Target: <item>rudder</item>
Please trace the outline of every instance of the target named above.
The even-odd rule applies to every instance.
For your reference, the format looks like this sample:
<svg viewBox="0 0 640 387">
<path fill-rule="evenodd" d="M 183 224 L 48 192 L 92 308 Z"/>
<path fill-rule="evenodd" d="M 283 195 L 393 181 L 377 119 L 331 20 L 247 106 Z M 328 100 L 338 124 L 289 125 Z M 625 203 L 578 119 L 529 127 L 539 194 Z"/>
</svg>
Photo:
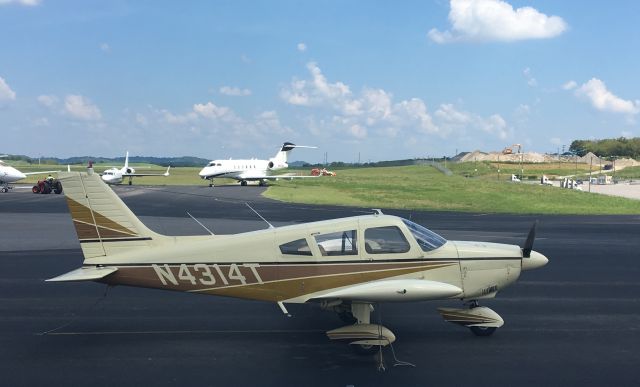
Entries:
<svg viewBox="0 0 640 387">
<path fill-rule="evenodd" d="M 112 190 L 103 182 L 98 174 L 94 173 L 92 167 L 86 172 L 60 173 L 60 178 L 63 182 L 67 202 L 72 219 L 85 259 L 108 256 L 127 250 L 153 246 L 154 242 L 166 237 L 156 233 L 147 228 Z"/>
</svg>

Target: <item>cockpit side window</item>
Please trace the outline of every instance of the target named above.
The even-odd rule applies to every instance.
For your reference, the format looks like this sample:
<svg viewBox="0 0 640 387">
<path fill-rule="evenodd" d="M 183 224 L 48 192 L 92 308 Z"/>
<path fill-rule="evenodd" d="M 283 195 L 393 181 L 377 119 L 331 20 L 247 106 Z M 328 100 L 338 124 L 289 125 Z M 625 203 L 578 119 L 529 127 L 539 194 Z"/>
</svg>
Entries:
<svg viewBox="0 0 640 387">
<path fill-rule="evenodd" d="M 280 245 L 279 247 L 282 254 L 287 255 L 300 255 L 311 256 L 312 254 L 306 239 L 303 238 L 286 243 Z"/>
<path fill-rule="evenodd" d="M 364 234 L 365 242 L 365 249 L 367 253 L 372 254 L 404 253 L 410 251 L 410 246 L 400 229 L 395 226 L 386 226 L 366 229 Z"/>
<path fill-rule="evenodd" d="M 358 255 L 357 244 L 357 230 L 349 230 L 345 231 L 315 235 L 316 242 L 320 251 L 323 256 L 354 255 Z"/>
<path fill-rule="evenodd" d="M 442 237 L 434 232 L 420 225 L 405 219 L 403 221 L 418 243 L 424 252 L 428 252 L 436 249 L 440 247 L 448 241 Z"/>
</svg>

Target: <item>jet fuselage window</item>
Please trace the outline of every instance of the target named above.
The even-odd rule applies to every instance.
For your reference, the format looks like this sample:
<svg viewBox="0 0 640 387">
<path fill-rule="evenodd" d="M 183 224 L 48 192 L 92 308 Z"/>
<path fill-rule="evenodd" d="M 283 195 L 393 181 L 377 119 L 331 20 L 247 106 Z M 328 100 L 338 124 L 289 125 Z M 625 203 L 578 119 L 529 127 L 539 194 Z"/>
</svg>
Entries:
<svg viewBox="0 0 640 387">
<path fill-rule="evenodd" d="M 375 254 L 404 253 L 410 251 L 410 246 L 400 229 L 395 226 L 386 226 L 366 229 L 364 234 L 365 242 L 365 249 L 368 254 Z"/>
<path fill-rule="evenodd" d="M 434 232 L 420 225 L 405 219 L 402 219 L 405 224 L 416 240 L 422 249 L 424 251 L 428 252 L 436 249 L 440 247 L 448 241 L 442 237 Z"/>
<path fill-rule="evenodd" d="M 312 254 L 305 238 L 285 243 L 279 246 L 281 253 L 285 255 L 300 255 L 311 256 Z"/>
<path fill-rule="evenodd" d="M 316 235 L 315 238 L 317 244 L 320 251 L 323 256 L 356 255 L 358 254 L 357 245 L 357 234 L 356 230 L 348 230 L 348 231 L 329 233 Z"/>
</svg>

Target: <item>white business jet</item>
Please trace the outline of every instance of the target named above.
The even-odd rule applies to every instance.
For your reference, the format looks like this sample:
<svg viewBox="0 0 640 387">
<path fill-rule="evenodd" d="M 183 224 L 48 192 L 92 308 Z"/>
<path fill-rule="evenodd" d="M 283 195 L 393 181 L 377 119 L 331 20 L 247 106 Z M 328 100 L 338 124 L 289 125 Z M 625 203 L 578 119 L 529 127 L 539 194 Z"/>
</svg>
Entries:
<svg viewBox="0 0 640 387">
<path fill-rule="evenodd" d="M 212 187 L 214 178 L 229 178 L 234 179 L 240 182 L 242 186 L 246 186 L 248 181 L 258 181 L 260 186 L 265 186 L 268 180 L 303 178 L 315 177 L 317 176 L 273 175 L 272 171 L 283 169 L 288 167 L 287 160 L 288 153 L 295 148 L 317 148 L 313 146 L 306 146 L 296 145 L 286 141 L 275 156 L 267 160 L 252 159 L 236 160 L 231 159 L 225 160 L 213 160 L 199 172 L 199 176 L 210 181 L 209 186 Z"/>
<path fill-rule="evenodd" d="M 8 190 L 13 188 L 10 184 L 26 178 L 28 175 L 43 174 L 54 173 L 60 171 L 46 171 L 30 172 L 24 173 L 11 166 L 6 164 L 4 161 L 0 160 L 0 192 L 4 193 L 8 192 Z M 0 157 L 6 157 L 4 155 Z"/>
<path fill-rule="evenodd" d="M 169 176 L 170 165 L 164 174 L 136 173 L 134 168 L 130 167 L 128 164 L 128 153 L 126 151 L 125 164 L 122 168 L 118 168 L 114 167 L 106 170 L 101 174 L 101 177 L 104 182 L 108 184 L 121 184 L 125 178 L 128 178 L 128 184 L 131 185 L 133 177 L 154 176 L 162 176 L 166 177 Z"/>
</svg>

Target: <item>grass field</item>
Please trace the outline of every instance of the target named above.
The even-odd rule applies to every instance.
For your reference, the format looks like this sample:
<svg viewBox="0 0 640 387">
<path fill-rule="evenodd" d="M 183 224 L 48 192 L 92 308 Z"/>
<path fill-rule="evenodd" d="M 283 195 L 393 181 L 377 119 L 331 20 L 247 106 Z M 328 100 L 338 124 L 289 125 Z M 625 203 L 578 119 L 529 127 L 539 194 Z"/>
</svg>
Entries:
<svg viewBox="0 0 640 387">
<path fill-rule="evenodd" d="M 206 185 L 207 183 L 198 177 L 198 172 L 202 169 L 199 167 L 183 167 L 179 168 L 171 168 L 169 177 L 156 176 L 134 177 L 133 184 L 156 185 Z M 37 166 L 26 164 L 22 165 L 16 164 L 11 164 L 22 172 L 53 171 L 67 171 L 67 165 L 43 165 Z M 166 171 L 166 167 L 148 164 L 129 164 L 134 168 L 137 173 L 144 173 L 161 174 Z M 42 175 L 30 175 L 25 179 L 19 182 L 24 183 L 33 184 L 38 180 L 46 177 L 46 173 Z M 94 170 L 99 173 L 114 166 L 105 164 L 94 164 Z M 86 171 L 86 165 L 71 165 L 71 171 Z M 234 180 L 224 179 L 218 179 L 215 184 L 230 184 Z"/>
<path fill-rule="evenodd" d="M 507 181 L 511 173 L 519 173 L 520 164 L 501 164 L 500 180 L 498 180 L 497 167 L 491 163 L 470 163 L 446 164 L 454 172 L 454 176 L 446 176 L 430 166 L 383 167 L 375 168 L 342 169 L 338 171 L 338 176 L 273 182 L 265 195 L 274 199 L 290 202 L 368 207 L 490 213 L 584 214 L 640 214 L 640 201 L 568 190 L 534 184 L 515 184 Z M 207 185 L 198 175 L 199 167 L 172 168 L 169 177 L 134 177 L 134 184 L 155 185 Z M 559 164 L 524 164 L 525 176 L 545 173 L 549 175 L 567 175 L 575 172 L 575 163 Z M 66 166 L 56 165 L 38 165 L 14 165 L 24 172 L 43 170 L 66 170 Z M 143 164 L 132 164 L 138 173 L 164 173 L 165 167 Z M 640 166 L 619 172 L 620 177 L 625 173 L 631 178 L 640 174 Z M 31 184 L 47 176 L 45 174 L 29 176 L 19 183 Z M 215 184 L 236 184 L 233 180 L 217 179 Z M 71 166 L 73 171 L 85 171 L 86 165 Z M 95 170 L 100 172 L 112 166 L 97 164 Z"/>
<path fill-rule="evenodd" d="M 411 166 L 407 167 L 365 168 L 339 171 L 339 176 L 274 183 L 265 195 L 282 201 L 321 204 L 333 204 L 350 206 L 429 210 L 440 211 L 458 211 L 488 213 L 584 214 L 640 214 L 640 201 L 568 190 L 534 184 L 516 184 L 503 180 L 466 178 L 460 175 L 446 176 L 430 166 Z"/>
</svg>

